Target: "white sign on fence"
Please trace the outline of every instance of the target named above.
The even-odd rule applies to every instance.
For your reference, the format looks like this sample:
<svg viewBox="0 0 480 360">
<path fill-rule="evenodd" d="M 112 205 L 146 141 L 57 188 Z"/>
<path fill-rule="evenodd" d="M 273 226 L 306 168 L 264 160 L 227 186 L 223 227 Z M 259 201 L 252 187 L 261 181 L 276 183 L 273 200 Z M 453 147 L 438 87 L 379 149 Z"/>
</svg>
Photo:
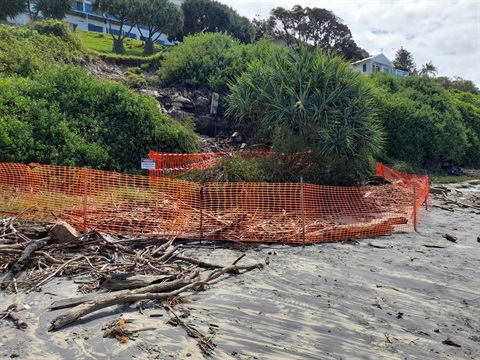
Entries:
<svg viewBox="0 0 480 360">
<path fill-rule="evenodd" d="M 156 165 L 156 160 L 154 159 L 146 158 L 142 158 L 141 161 L 141 169 L 154 170 Z"/>
</svg>

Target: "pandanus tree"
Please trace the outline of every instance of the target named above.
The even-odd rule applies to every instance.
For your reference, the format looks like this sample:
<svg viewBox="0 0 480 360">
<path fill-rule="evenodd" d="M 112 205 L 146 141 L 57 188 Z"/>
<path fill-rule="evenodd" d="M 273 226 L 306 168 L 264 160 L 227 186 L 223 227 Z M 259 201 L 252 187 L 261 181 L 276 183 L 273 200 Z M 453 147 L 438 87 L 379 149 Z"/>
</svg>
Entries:
<svg viewBox="0 0 480 360">
<path fill-rule="evenodd" d="M 365 167 L 382 148 L 384 139 L 381 128 L 375 117 L 375 110 L 372 103 L 371 89 L 358 73 L 353 72 L 342 58 L 325 54 L 319 49 L 311 51 L 304 46 L 296 50 L 285 48 L 277 48 L 261 59 L 251 64 L 246 71 L 237 78 L 235 83 L 231 85 L 228 99 L 228 113 L 247 125 L 279 150 L 300 151 L 310 150 L 325 162 L 325 168 L 330 164 L 348 164 L 353 174 L 356 170 L 354 166 Z"/>
<path fill-rule="evenodd" d="M 136 24 L 134 20 L 134 14 L 135 8 L 138 4 L 138 1 L 134 0 L 93 0 L 92 5 L 93 10 L 102 13 L 109 25 L 109 31 L 113 39 L 113 52 L 119 54 L 125 53 L 125 50 L 123 40 L 128 37 L 131 31 Z M 115 21 L 119 27 L 118 31 L 113 31 L 111 25 L 111 21 Z M 126 32 L 125 29 L 129 29 Z"/>
<path fill-rule="evenodd" d="M 135 15 L 134 16 L 139 31 L 145 39 L 145 44 L 144 55 L 152 55 L 154 51 L 154 44 L 162 34 L 166 34 L 168 37 L 172 37 L 183 29 L 183 14 L 181 10 L 168 0 L 138 0 L 138 4 L 134 10 Z"/>
</svg>

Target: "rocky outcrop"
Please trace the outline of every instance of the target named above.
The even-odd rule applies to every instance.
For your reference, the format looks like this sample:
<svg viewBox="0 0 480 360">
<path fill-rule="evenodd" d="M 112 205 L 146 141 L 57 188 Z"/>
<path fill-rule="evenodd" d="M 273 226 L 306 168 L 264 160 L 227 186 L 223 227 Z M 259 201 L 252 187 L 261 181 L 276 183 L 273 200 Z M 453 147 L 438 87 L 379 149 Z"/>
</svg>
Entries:
<svg viewBox="0 0 480 360">
<path fill-rule="evenodd" d="M 195 131 L 199 134 L 214 137 L 229 137 L 234 131 L 232 122 L 224 118 L 221 107 L 221 96 L 217 93 L 206 90 L 202 91 L 197 90 L 189 91 L 185 89 L 167 89 L 144 89 L 140 90 L 141 94 L 154 97 L 159 103 L 162 112 L 176 119 L 183 120 L 192 116 L 195 124 Z"/>
</svg>

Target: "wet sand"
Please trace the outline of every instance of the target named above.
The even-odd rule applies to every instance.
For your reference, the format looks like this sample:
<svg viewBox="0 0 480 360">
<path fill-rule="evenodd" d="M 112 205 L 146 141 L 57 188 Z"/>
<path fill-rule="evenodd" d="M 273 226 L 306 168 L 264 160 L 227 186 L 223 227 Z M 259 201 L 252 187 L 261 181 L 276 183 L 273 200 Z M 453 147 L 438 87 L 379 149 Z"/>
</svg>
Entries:
<svg viewBox="0 0 480 360">
<path fill-rule="evenodd" d="M 176 306 L 176 312 L 205 335 L 215 332 L 214 341 L 217 345 L 213 359 L 480 359 L 480 242 L 480 211 L 452 206 L 453 212 L 431 206 L 421 219 L 418 232 L 397 234 L 354 242 L 321 244 L 303 247 L 280 245 L 263 245 L 249 249 L 242 263 L 259 261 L 269 257 L 270 263 L 263 271 L 255 270 L 242 275 L 223 278 L 206 291 L 188 294 L 189 303 Z M 28 306 L 20 312 L 30 326 L 25 331 L 19 330 L 9 320 L 0 320 L 0 359 L 203 359 L 195 340 L 187 335 L 185 329 L 166 324 L 170 317 L 164 309 L 147 308 L 142 316 L 133 304 L 109 308 L 87 316 L 78 322 L 52 333 L 47 331 L 50 321 L 66 310 L 49 311 L 45 310 L 53 301 L 81 295 L 72 279 L 55 278 L 38 293 L 8 295 L 0 292 L 1 310 L 14 303 Z M 153 327 L 157 330 L 139 331 L 136 340 L 124 344 L 115 339 L 103 337 L 102 326 L 121 316 L 135 320 L 128 329 Z M 242 252 L 213 246 L 185 249 L 185 253 L 213 263 L 231 264 Z M 480 197 L 480 185 L 470 186 L 461 183 L 453 193 L 459 201 L 476 194 Z M 457 243 L 449 242 L 441 236 L 447 233 L 458 238 Z M 442 344 L 448 338 L 461 347 Z M 148 317 L 150 313 L 164 314 L 160 317 Z M 442 201 L 433 199 L 431 204 L 442 205 Z"/>
</svg>

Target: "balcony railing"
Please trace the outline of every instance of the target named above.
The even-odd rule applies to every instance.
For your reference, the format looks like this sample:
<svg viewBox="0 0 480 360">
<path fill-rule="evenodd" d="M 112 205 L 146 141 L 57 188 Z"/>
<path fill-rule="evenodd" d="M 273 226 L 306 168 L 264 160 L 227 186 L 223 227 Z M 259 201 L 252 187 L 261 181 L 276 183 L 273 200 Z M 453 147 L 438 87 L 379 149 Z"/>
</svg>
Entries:
<svg viewBox="0 0 480 360">
<path fill-rule="evenodd" d="M 409 73 L 405 71 L 399 69 L 383 67 L 382 66 L 381 71 L 384 72 L 389 73 L 394 75 L 398 77 L 405 77 L 409 76 Z"/>
</svg>

